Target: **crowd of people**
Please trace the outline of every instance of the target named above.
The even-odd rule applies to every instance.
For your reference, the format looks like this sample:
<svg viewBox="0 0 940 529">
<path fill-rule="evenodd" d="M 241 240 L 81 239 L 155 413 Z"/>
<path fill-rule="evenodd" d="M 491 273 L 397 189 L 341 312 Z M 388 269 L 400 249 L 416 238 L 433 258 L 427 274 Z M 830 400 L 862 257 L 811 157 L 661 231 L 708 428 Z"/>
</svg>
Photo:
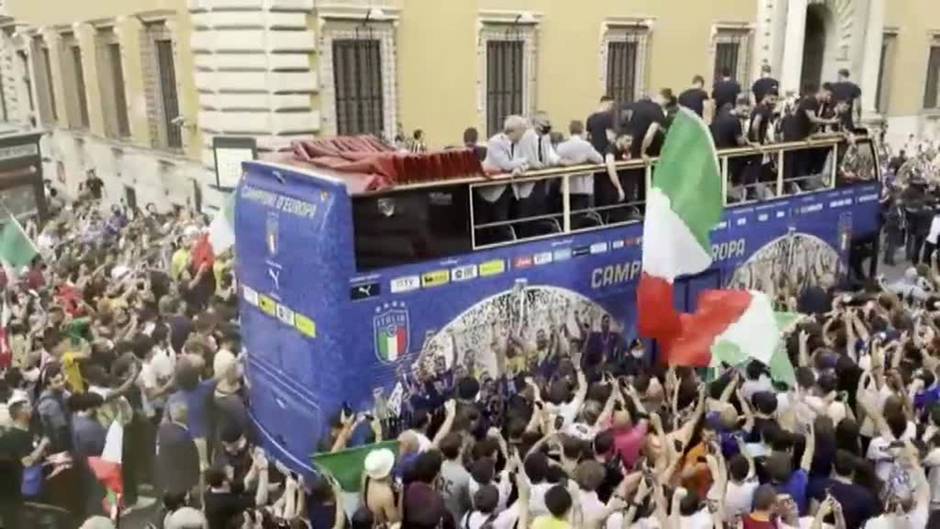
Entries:
<svg viewBox="0 0 940 529">
<path fill-rule="evenodd" d="M 467 373 L 424 372 L 409 398 L 409 419 L 398 439 L 399 449 L 376 448 L 366 457 L 359 505 L 352 504 L 324 478 L 312 487 L 321 491 L 311 499 L 311 512 L 320 513 L 314 527 L 496 528 L 575 529 L 820 528 L 860 529 L 936 527 L 940 520 L 940 389 L 938 382 L 940 328 L 935 305 L 940 299 L 940 277 L 928 273 L 922 280 L 928 295 L 923 301 L 871 283 L 862 291 L 843 292 L 834 285 L 805 287 L 790 303 L 807 314 L 783 338 L 797 374 L 792 387 L 770 377 L 767 367 L 757 362 L 707 371 L 651 365 L 641 342 L 618 343 L 597 355 L 581 355 L 579 347 L 555 348 L 547 337 L 540 346 L 552 360 L 551 370 L 530 370 L 481 382 Z"/>
<path fill-rule="evenodd" d="M 569 123 L 567 140 L 556 130 L 547 115 L 539 111 L 529 118 L 515 115 L 506 117 L 502 131 L 489 138 L 484 149 L 477 144 L 478 132 L 469 128 L 464 135 L 464 146 L 477 150 L 486 172 L 520 176 L 528 171 L 585 164 L 606 164 L 605 173 L 588 173 L 572 181 L 569 192 L 573 211 L 595 211 L 603 223 L 642 218 L 645 193 L 645 168 L 619 169 L 615 163 L 628 160 L 649 160 L 659 155 L 665 135 L 680 106 L 694 111 L 709 124 L 717 148 L 759 147 L 780 142 L 801 141 L 819 133 L 842 134 L 852 143 L 860 116 L 860 88 L 850 78 L 850 72 L 842 69 L 836 82 L 805 86 L 801 94 L 783 94 L 767 65 L 749 91 L 742 88 L 726 68 L 708 93 L 703 76 L 694 76 L 691 87 L 676 96 L 671 88 L 626 104 L 608 95 L 601 98 L 599 107 L 584 120 Z M 478 188 L 474 210 L 477 225 L 504 225 L 508 222 L 558 212 L 558 183 L 530 181 L 508 185 L 498 184 Z M 776 191 L 778 157 L 765 153 L 731 159 L 729 166 L 729 200 L 772 198 Z M 830 148 L 818 148 L 788 153 L 782 169 L 789 193 L 822 187 L 828 183 L 824 172 Z M 516 231 L 525 231 L 530 223 L 513 222 Z"/>
<path fill-rule="evenodd" d="M 50 201 L 54 217 L 43 226 L 25 225 L 39 255 L 23 270 L 8 269 L 1 275 L 3 330 L 0 340 L 0 516 L 4 529 L 38 527 L 44 519 L 58 520 L 58 527 L 77 527 L 89 515 L 128 516 L 151 507 L 142 494 L 163 500 L 168 527 L 190 527 L 185 519 L 208 518 L 212 527 L 228 527 L 228 514 L 242 508 L 242 490 L 250 490 L 251 500 L 243 505 L 260 508 L 258 517 L 278 518 L 298 504 L 283 505 L 298 482 L 253 447 L 242 381 L 241 352 L 231 251 L 215 256 L 205 241 L 206 218 L 181 211 L 161 215 L 150 203 L 141 211 L 100 207 L 100 189 L 90 183 L 76 202 Z M 123 488 L 116 499 L 94 473 L 90 461 L 102 455 L 109 432 L 116 423 L 123 433 L 121 469 Z M 279 490 L 280 506 L 269 502 L 268 491 Z M 89 527 L 99 527 L 102 519 L 91 519 Z M 202 507 L 204 513 L 183 507 Z"/>
<path fill-rule="evenodd" d="M 63 527 L 106 528 L 150 508 L 143 494 L 158 498 L 159 512 L 147 518 L 154 527 L 215 529 L 293 527 L 320 529 L 653 529 L 923 528 L 940 526 L 940 276 L 931 228 L 918 246 L 919 231 L 904 232 L 912 261 L 926 260 L 896 284 L 866 283 L 862 289 L 842 290 L 833 281 L 804 287 L 780 302 L 807 314 L 783 338 L 797 377 L 793 386 L 771 378 L 767 367 L 756 362 L 704 371 L 656 365 L 641 341 L 628 342 L 608 328 L 567 337 L 571 346 L 557 347 L 555 333 L 491 352 L 498 357 L 539 358 L 479 381 L 472 370 L 420 369 L 407 397 L 407 415 L 389 420 L 384 407 L 361 414 L 341 411 L 321 449 L 340 452 L 358 440 L 398 439 L 397 449 L 375 448 L 365 457 L 360 494 L 352 500 L 326 472 L 306 481 L 261 450 L 248 415 L 231 250 L 218 255 L 206 243 L 207 218 L 181 210 L 161 214 L 151 204 L 136 212 L 124 207 L 101 208 L 99 184 L 90 181 L 85 195 L 68 204 L 57 197 L 50 222 L 25 226 L 39 253 L 27 268 L 3 271 L 0 346 L 0 515 L 4 529 L 38 526 L 46 505 L 56 508 Z M 727 75 L 707 95 L 700 77 L 679 98 L 666 91 L 618 111 L 607 97 L 585 123 L 572 122 L 568 140 L 551 142 L 551 123 L 543 113 L 528 120 L 514 115 L 479 153 L 487 168 L 518 173 L 555 164 L 609 163 L 609 179 L 587 176 L 571 185 L 573 203 L 583 208 L 641 200 L 644 187 L 617 171 L 612 162 L 657 155 L 671 113 L 679 103 L 708 117 L 719 148 L 807 136 L 830 125 L 851 134 L 859 93 L 843 71 L 841 81 L 812 91 L 777 114 L 777 84 L 767 75 L 753 85 L 753 100 Z M 535 216 L 544 208 L 545 192 L 532 182 L 484 189 L 482 215 L 495 222 L 517 212 Z M 114 497 L 96 475 L 90 461 L 100 456 L 115 425 L 123 432 L 120 494 Z M 886 204 L 907 219 L 921 179 L 914 174 Z M 763 159 L 758 157 L 737 168 L 747 181 L 761 181 Z M 413 149 L 423 150 L 423 135 L 416 131 Z"/>
</svg>

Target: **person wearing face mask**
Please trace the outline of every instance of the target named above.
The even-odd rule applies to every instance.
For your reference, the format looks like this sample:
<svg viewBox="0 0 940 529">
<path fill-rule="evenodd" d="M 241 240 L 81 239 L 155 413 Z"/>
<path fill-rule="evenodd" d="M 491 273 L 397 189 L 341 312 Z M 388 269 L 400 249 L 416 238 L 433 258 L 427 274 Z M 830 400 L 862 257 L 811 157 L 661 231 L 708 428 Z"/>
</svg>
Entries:
<svg viewBox="0 0 940 529">
<path fill-rule="evenodd" d="M 518 175 L 528 169 L 530 161 L 522 153 L 520 142 L 528 130 L 528 121 L 521 116 L 512 115 L 505 118 L 502 131 L 490 138 L 487 144 L 487 154 L 482 164 L 484 171 L 489 174 L 505 174 Z M 509 213 L 511 197 L 506 193 L 507 185 L 495 185 L 477 188 L 476 192 L 478 196 L 474 203 L 475 220 L 476 224 L 484 224 L 505 221 L 509 219 Z"/>
<path fill-rule="evenodd" d="M 532 116 L 529 127 L 520 139 L 517 147 L 521 156 L 528 162 L 528 170 L 538 170 L 560 165 L 561 159 L 555 150 L 551 142 L 550 137 L 552 126 L 547 114 L 543 112 L 537 112 Z M 547 185 L 545 181 L 536 181 L 513 184 L 513 191 L 516 201 L 516 218 L 524 219 L 541 215 L 545 213 L 547 208 Z M 530 224 L 517 224 L 517 230 L 521 229 L 526 233 L 534 233 L 537 228 Z"/>
</svg>

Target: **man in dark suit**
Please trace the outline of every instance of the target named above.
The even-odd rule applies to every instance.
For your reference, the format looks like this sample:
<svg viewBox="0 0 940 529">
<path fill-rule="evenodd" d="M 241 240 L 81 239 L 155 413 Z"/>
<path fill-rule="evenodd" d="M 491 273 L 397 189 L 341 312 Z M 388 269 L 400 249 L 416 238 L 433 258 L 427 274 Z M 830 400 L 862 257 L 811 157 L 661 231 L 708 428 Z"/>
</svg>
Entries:
<svg viewBox="0 0 940 529">
<path fill-rule="evenodd" d="M 199 457 L 195 442 L 187 427 L 187 407 L 182 403 L 171 403 L 168 412 L 169 421 L 162 422 L 157 433 L 157 450 L 155 474 L 157 486 L 161 492 L 173 494 L 184 494 L 198 486 L 200 476 Z"/>
</svg>

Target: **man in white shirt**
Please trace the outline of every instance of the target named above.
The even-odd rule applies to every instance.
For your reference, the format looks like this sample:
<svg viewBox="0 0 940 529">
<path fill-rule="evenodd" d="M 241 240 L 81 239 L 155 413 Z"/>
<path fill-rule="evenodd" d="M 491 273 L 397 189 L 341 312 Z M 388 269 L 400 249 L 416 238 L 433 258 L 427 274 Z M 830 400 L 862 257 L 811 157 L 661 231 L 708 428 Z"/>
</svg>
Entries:
<svg viewBox="0 0 940 529">
<path fill-rule="evenodd" d="M 550 140 L 551 124 L 546 113 L 538 112 L 532 117 L 530 126 L 519 141 L 517 147 L 520 154 L 527 162 L 527 170 L 539 170 L 559 165 L 561 161 Z M 545 214 L 547 209 L 546 181 L 530 181 L 513 184 L 513 192 L 516 199 L 516 216 L 521 219 L 535 217 Z M 531 225 L 517 224 L 525 233 L 533 231 Z"/>
<path fill-rule="evenodd" d="M 592 144 L 583 138 L 584 126 L 581 121 L 575 120 L 570 123 L 569 128 L 570 138 L 557 147 L 557 153 L 563 165 L 604 164 L 604 159 L 601 154 L 594 148 Z M 570 176 L 569 185 L 570 207 L 572 212 L 585 210 L 593 206 L 594 184 L 594 178 L 593 173 L 586 173 L 582 175 Z"/>
<path fill-rule="evenodd" d="M 522 154 L 519 145 L 521 139 L 528 129 L 528 121 L 523 117 L 516 115 L 511 115 L 505 119 L 503 131 L 490 138 L 487 144 L 487 155 L 482 163 L 484 171 L 489 174 L 504 174 L 519 175 L 528 168 L 528 162 Z M 492 185 L 476 188 L 477 198 L 474 202 L 475 222 L 481 224 L 506 221 L 509 217 L 510 197 L 506 192 L 507 185 Z"/>
</svg>

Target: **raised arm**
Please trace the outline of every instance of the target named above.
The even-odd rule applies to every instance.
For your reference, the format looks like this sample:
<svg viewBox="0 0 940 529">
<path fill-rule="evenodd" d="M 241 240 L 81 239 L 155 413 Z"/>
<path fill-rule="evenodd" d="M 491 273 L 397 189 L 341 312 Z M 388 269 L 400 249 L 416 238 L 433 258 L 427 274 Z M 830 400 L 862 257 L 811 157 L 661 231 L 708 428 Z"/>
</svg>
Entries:
<svg viewBox="0 0 940 529">
<path fill-rule="evenodd" d="M 815 453 L 815 432 L 814 423 L 810 422 L 805 435 L 805 447 L 801 462 L 801 469 L 808 473 L 810 470 Z"/>
<path fill-rule="evenodd" d="M 438 447 L 440 443 L 451 431 L 456 415 L 456 401 L 450 400 L 445 403 L 446 416 L 443 423 L 432 441 L 432 446 Z"/>
</svg>

